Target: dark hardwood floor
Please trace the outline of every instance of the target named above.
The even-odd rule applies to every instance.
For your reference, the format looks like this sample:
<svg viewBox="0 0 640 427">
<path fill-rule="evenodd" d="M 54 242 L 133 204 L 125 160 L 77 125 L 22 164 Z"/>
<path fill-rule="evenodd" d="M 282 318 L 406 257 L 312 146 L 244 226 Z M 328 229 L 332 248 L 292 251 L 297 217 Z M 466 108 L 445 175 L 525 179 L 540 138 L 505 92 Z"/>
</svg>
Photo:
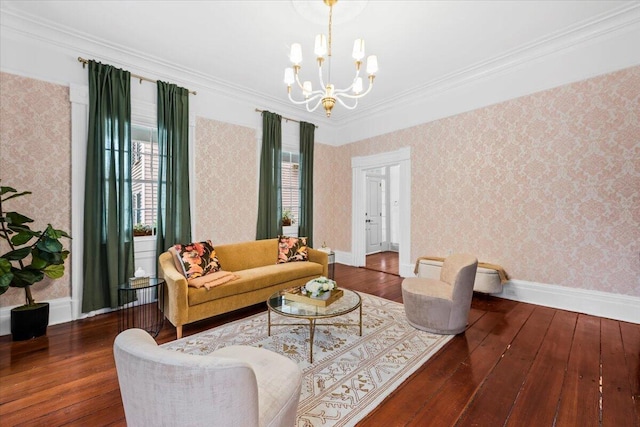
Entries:
<svg viewBox="0 0 640 427">
<path fill-rule="evenodd" d="M 640 423 L 640 325 L 622 322 L 475 294 L 466 332 L 455 337 L 361 422 L 360 426 L 587 426 L 638 427 Z M 50 327 L 47 336 L 24 342 L 11 342 L 10 336 L 0 337 L 0 426 L 38 426 L 75 425 L 84 426 L 125 425 L 124 417 L 112 353 L 112 345 L 118 329 L 117 314 L 113 313 Z M 341 286 L 401 302 L 400 276 L 337 264 L 336 279 Z M 263 304 L 183 327 L 185 336 L 264 310 Z M 175 339 L 175 329 L 166 324 L 157 339 L 160 344 Z"/>
<path fill-rule="evenodd" d="M 376 271 L 385 272 L 390 274 L 399 275 L 399 256 L 398 252 L 385 251 L 383 252 L 367 255 L 366 258 L 365 268 Z"/>
</svg>

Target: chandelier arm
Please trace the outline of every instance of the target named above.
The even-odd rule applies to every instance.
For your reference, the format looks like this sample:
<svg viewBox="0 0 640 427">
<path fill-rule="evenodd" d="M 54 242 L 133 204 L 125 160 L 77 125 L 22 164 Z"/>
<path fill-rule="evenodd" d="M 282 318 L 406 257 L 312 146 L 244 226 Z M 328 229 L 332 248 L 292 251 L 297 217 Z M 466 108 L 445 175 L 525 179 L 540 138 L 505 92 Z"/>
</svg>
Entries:
<svg viewBox="0 0 640 427">
<path fill-rule="evenodd" d="M 346 88 L 342 89 L 335 89 L 334 92 L 336 94 L 345 94 L 352 90 L 354 84 L 352 83 L 351 85 Z"/>
<path fill-rule="evenodd" d="M 373 83 L 370 79 L 369 85 L 366 91 L 360 94 L 354 95 L 349 94 L 340 92 L 339 96 L 352 99 L 358 99 L 363 97 L 370 93 L 373 87 Z"/>
<path fill-rule="evenodd" d="M 296 73 L 295 76 L 295 80 L 300 90 L 304 92 L 304 87 L 302 83 L 300 82 L 298 73 Z M 308 93 L 311 95 L 320 95 L 324 94 L 323 90 L 321 89 L 317 89 L 319 90 L 314 90 Z"/>
<path fill-rule="evenodd" d="M 307 98 L 301 101 L 296 101 L 292 96 L 290 92 L 288 95 L 289 100 L 293 103 L 297 105 L 308 104 L 312 101 L 316 99 L 320 98 L 321 94 L 317 94 L 309 98 Z"/>
<path fill-rule="evenodd" d="M 297 71 L 295 74 L 295 80 L 300 90 L 304 91 L 304 88 L 301 82 L 300 83 L 299 74 Z"/>
<path fill-rule="evenodd" d="M 360 73 L 360 69 L 356 69 L 356 72 L 351 84 L 351 85 L 346 88 L 342 89 L 337 89 L 333 92 L 338 93 L 347 93 L 352 90 L 353 87 L 357 78 L 358 78 Z"/>
<path fill-rule="evenodd" d="M 322 101 L 323 100 L 319 99 L 315 106 L 313 108 L 309 108 L 309 102 L 306 103 L 306 108 L 308 112 L 314 112 L 320 105 Z M 311 101 L 311 100 L 312 99 L 308 100 Z"/>
<path fill-rule="evenodd" d="M 344 95 L 342 94 L 339 96 L 337 96 L 335 97 L 338 102 L 344 107 L 349 110 L 352 110 L 356 108 L 358 104 L 358 100 L 356 97 L 354 105 L 352 106 L 347 105 L 341 98 Z"/>
</svg>

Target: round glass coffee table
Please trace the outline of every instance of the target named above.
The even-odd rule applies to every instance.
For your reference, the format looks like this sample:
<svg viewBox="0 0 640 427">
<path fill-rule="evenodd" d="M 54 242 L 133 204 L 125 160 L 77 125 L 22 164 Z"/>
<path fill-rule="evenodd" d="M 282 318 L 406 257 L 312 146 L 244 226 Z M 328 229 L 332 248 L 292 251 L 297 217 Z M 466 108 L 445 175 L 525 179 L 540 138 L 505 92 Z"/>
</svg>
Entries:
<svg viewBox="0 0 640 427">
<path fill-rule="evenodd" d="M 313 364 L 313 347 L 315 328 L 318 325 L 329 326 L 359 326 L 359 335 L 362 336 L 362 305 L 360 295 L 353 291 L 342 288 L 343 296 L 326 307 L 317 306 L 301 302 L 288 300 L 285 295 L 284 291 L 275 292 L 267 301 L 268 311 L 268 335 L 271 336 L 271 326 L 306 326 L 308 323 L 297 323 L 275 324 L 271 324 L 271 311 L 283 316 L 292 318 L 307 319 L 310 330 L 310 349 L 309 362 Z M 332 318 L 344 315 L 353 311 L 359 308 L 359 323 L 318 323 L 317 320 Z"/>
</svg>

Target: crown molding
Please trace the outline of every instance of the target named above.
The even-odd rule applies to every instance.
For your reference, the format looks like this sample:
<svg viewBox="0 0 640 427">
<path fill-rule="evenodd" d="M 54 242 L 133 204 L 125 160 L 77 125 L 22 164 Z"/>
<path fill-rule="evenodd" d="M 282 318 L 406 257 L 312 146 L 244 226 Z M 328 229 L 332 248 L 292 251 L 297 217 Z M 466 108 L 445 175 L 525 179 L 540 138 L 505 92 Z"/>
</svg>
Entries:
<svg viewBox="0 0 640 427">
<path fill-rule="evenodd" d="M 257 97 L 253 95 L 254 91 L 250 91 L 244 87 L 163 60 L 157 57 L 92 37 L 85 33 L 79 32 L 69 28 L 22 14 L 17 14 L 12 11 L 1 9 L 2 15 L 1 25 L 15 33 L 56 47 L 56 48 L 83 56 L 101 56 L 95 60 L 108 62 L 115 66 L 126 66 L 131 72 L 152 74 L 156 79 L 170 78 L 184 83 L 185 86 L 198 86 L 221 94 L 246 97 L 247 99 L 268 98 L 264 95 Z"/>
<path fill-rule="evenodd" d="M 37 18 L 16 13 L 0 5 L 0 30 L 4 40 L 19 38 L 29 43 L 37 42 L 74 59 L 79 56 L 98 60 L 161 80 L 168 80 L 198 91 L 197 103 L 207 103 L 216 108 L 201 108 L 198 115 L 254 128 L 258 125 L 258 119 L 250 114 L 256 106 L 319 125 L 316 140 L 320 143 L 337 146 L 460 113 L 484 106 L 635 65 L 640 64 L 640 54 L 632 52 L 617 52 L 628 57 L 624 60 L 611 61 L 613 66 L 594 59 L 579 71 L 553 68 L 553 63 L 569 62 L 572 55 L 579 51 L 581 60 L 588 56 L 588 47 L 618 36 L 627 44 L 640 30 L 640 3 L 635 2 L 530 43 L 424 84 L 379 103 L 361 106 L 347 114 L 335 114 L 331 119 L 301 110 L 283 98 L 270 96 L 189 68 L 170 63 L 153 56 L 94 38 L 87 34 Z M 4 63 L 1 70 L 61 84 L 84 83 L 85 74 L 78 73 L 67 81 L 57 81 L 43 69 L 13 70 Z M 554 77 L 544 82 L 505 89 L 498 83 L 505 75 L 517 82 L 529 82 L 537 77 L 535 68 L 545 61 L 545 71 Z M 494 88 L 491 93 L 479 88 L 490 85 Z M 225 99 L 225 107 L 220 107 L 220 97 Z M 57 80 L 64 79 L 63 75 L 58 75 Z M 440 108 L 443 103 L 448 104 L 446 108 Z"/>
<path fill-rule="evenodd" d="M 626 5 L 588 21 L 584 21 L 568 28 L 506 52 L 503 54 L 455 71 L 440 78 L 402 92 L 382 102 L 361 108 L 353 112 L 347 117 L 342 117 L 336 120 L 334 124 L 342 127 L 350 122 L 369 116 L 381 114 L 397 107 L 415 102 L 427 97 L 442 93 L 458 87 L 476 82 L 486 78 L 524 65 L 544 57 L 555 55 L 571 49 L 598 38 L 636 26 L 640 26 L 640 2 Z"/>
<path fill-rule="evenodd" d="M 50 46 L 73 57 L 82 57 L 95 60 L 128 70 L 133 73 L 148 76 L 158 80 L 166 80 L 198 91 L 200 96 L 206 92 L 257 107 L 267 105 L 269 110 L 275 110 L 280 113 L 316 124 L 322 123 L 325 129 L 331 125 L 331 121 L 314 115 L 301 115 L 299 110 L 284 98 L 278 98 L 251 90 L 244 87 L 189 68 L 170 63 L 151 55 L 95 38 L 87 34 L 44 20 L 23 14 L 18 14 L 0 6 L 0 27 L 4 40 L 10 36 L 38 42 Z M 3 66 L 2 70 L 8 72 L 55 83 L 68 85 L 69 81 L 52 80 L 50 76 L 42 72 L 11 69 Z M 241 118 L 240 120 L 227 120 L 231 123 L 246 126 L 255 127 L 255 122 Z"/>
</svg>

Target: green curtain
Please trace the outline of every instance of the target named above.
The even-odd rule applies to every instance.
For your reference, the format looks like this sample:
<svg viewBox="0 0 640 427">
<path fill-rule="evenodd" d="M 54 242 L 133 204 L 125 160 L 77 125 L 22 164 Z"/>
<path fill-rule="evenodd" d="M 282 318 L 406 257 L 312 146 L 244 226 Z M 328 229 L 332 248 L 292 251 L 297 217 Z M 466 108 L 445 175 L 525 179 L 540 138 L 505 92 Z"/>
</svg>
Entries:
<svg viewBox="0 0 640 427">
<path fill-rule="evenodd" d="M 191 243 L 190 193 L 189 188 L 189 142 L 188 138 L 189 130 L 189 90 L 168 83 L 157 81 L 157 115 L 159 155 L 157 217 L 156 231 L 157 235 L 156 250 L 158 255 L 165 251 L 171 246 L 177 243 Z"/>
<path fill-rule="evenodd" d="M 281 148 L 282 144 L 281 121 L 281 116 L 264 110 L 262 114 L 263 120 L 263 131 L 260 170 L 258 211 L 256 238 L 257 240 L 277 237 L 282 232 L 281 217 Z"/>
<path fill-rule="evenodd" d="M 313 174 L 314 152 L 314 147 L 315 125 L 305 122 L 300 122 L 300 197 L 301 201 L 299 223 L 299 236 L 307 236 L 307 242 L 308 246 L 313 247 Z"/>
<path fill-rule="evenodd" d="M 85 186 L 83 270 L 83 291 L 82 312 L 88 312 L 107 307 L 115 308 L 118 304 L 118 285 L 125 283 L 133 275 L 134 265 L 132 197 L 131 186 L 131 117 L 130 72 L 89 60 L 89 115 Z"/>
</svg>

